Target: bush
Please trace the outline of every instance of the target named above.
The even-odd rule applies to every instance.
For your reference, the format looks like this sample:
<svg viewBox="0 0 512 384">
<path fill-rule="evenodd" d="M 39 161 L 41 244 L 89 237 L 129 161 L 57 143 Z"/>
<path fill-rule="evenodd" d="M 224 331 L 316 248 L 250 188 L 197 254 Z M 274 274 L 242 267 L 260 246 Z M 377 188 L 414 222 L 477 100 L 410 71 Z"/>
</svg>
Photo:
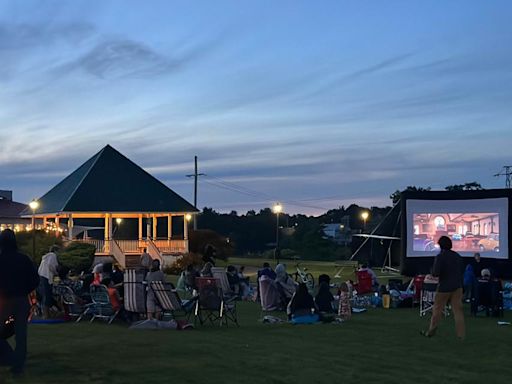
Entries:
<svg viewBox="0 0 512 384">
<path fill-rule="evenodd" d="M 78 274 L 83 271 L 86 271 L 90 269 L 94 260 L 95 254 L 95 246 L 91 244 L 88 244 L 76 242 L 72 242 L 59 253 L 59 262 L 67 267 L 76 274 Z"/>
<path fill-rule="evenodd" d="M 168 274 L 177 275 L 181 274 L 181 272 L 185 270 L 188 265 L 194 265 L 196 268 L 202 265 L 202 255 L 195 253 L 188 253 L 181 257 L 176 262 L 171 265 L 164 268 L 164 273 Z"/>
<path fill-rule="evenodd" d="M 57 237 L 52 233 L 47 233 L 41 230 L 37 230 L 35 234 L 36 235 L 35 250 L 35 255 L 33 255 L 32 245 L 33 233 L 31 232 L 18 232 L 16 235 L 19 251 L 31 257 L 36 264 L 39 265 L 41 261 L 43 255 L 49 252 L 49 248 L 53 245 L 57 245 L 60 247 L 62 246 L 62 242 L 61 237 Z"/>
</svg>

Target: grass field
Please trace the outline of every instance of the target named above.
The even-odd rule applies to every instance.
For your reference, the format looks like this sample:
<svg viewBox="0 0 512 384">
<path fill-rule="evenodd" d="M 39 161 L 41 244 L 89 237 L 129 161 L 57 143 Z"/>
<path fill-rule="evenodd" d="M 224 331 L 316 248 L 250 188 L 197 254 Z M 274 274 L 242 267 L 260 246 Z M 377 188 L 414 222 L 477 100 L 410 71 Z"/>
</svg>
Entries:
<svg viewBox="0 0 512 384">
<path fill-rule="evenodd" d="M 289 324 L 272 325 L 259 323 L 260 311 L 257 303 L 241 302 L 239 306 L 240 327 L 221 328 L 209 325 L 189 331 L 153 331 L 131 330 L 122 324 L 107 325 L 100 322 L 92 324 L 30 325 L 29 356 L 25 377 L 15 380 L 11 379 L 6 369 L 0 367 L 0 383 L 127 383 L 297 383 L 500 383 L 512 378 L 512 326 L 497 326 L 495 318 L 467 318 L 467 339 L 463 342 L 456 340 L 452 318 L 445 319 L 436 337 L 429 339 L 421 337 L 418 331 L 426 326 L 428 319 L 418 317 L 418 309 L 371 309 L 365 313 L 356 315 L 348 322 L 341 324 L 325 324 L 294 326 Z M 512 321 L 512 314 L 507 312 L 505 320 Z"/>
</svg>

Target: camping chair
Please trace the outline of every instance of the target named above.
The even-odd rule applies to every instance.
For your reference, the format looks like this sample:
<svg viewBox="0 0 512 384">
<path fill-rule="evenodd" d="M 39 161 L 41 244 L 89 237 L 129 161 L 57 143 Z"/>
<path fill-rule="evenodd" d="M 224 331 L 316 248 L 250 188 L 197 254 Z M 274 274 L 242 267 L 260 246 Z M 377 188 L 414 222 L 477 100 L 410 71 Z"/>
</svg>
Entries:
<svg viewBox="0 0 512 384">
<path fill-rule="evenodd" d="M 373 292 L 372 282 L 372 278 L 370 274 L 366 271 L 356 271 L 356 276 L 357 282 L 358 283 L 354 284 L 354 289 L 356 290 L 358 295 L 368 294 Z"/>
<path fill-rule="evenodd" d="M 473 292 L 473 296 L 471 300 L 471 314 L 476 316 L 481 312 L 485 312 L 486 316 L 504 317 L 503 292 L 501 282 L 498 280 L 478 280 L 475 285 Z"/>
<path fill-rule="evenodd" d="M 92 303 L 88 305 L 84 315 L 88 314 L 92 316 L 90 322 L 92 322 L 97 318 L 108 320 L 108 324 L 111 324 L 118 314 L 119 310 L 115 311 L 111 304 L 107 288 L 105 285 L 93 285 L 90 287 Z"/>
<path fill-rule="evenodd" d="M 218 267 L 212 267 L 211 270 L 213 277 L 219 281 L 221 289 L 222 289 L 223 296 L 230 298 L 239 294 L 231 289 L 227 275 L 227 273 L 224 268 Z"/>
<path fill-rule="evenodd" d="M 150 288 L 153 292 L 158 303 L 162 310 L 164 315 L 168 313 L 174 319 L 180 315 L 184 315 L 188 321 L 193 312 L 194 304 L 197 298 L 193 298 L 190 300 L 181 300 L 178 295 L 172 284 L 159 281 L 154 281 L 150 283 Z"/>
<path fill-rule="evenodd" d="M 228 326 L 228 321 L 231 321 L 238 326 L 236 307 L 236 297 L 234 297 L 227 299 L 223 297 L 221 288 L 218 285 L 218 279 L 200 277 L 196 279 L 196 283 L 199 293 L 195 308 L 195 321 L 199 320 L 200 324 L 203 325 L 206 321 L 210 321 L 213 325 L 214 321 L 219 321 L 220 326 L 224 325 Z"/>
<path fill-rule="evenodd" d="M 124 273 L 124 307 L 127 312 L 138 314 L 146 315 L 146 286 L 143 282 L 145 277 L 144 272 L 134 269 L 127 269 Z"/>
<path fill-rule="evenodd" d="M 259 292 L 259 296 L 261 307 L 261 313 L 260 318 L 264 319 L 265 313 L 268 313 L 278 311 L 282 311 L 286 308 L 286 304 L 281 294 L 277 285 L 269 276 L 264 275 L 259 278 L 258 282 Z"/>
<path fill-rule="evenodd" d="M 438 283 L 427 282 L 423 282 L 421 291 L 420 302 L 419 313 L 421 317 L 425 316 L 427 313 L 432 312 L 435 300 L 435 295 L 436 297 Z M 443 311 L 445 317 L 449 315 L 448 305 Z"/>
<path fill-rule="evenodd" d="M 85 312 L 86 308 L 80 301 L 80 300 L 74 292 L 69 286 L 62 286 L 58 289 L 60 289 L 61 300 L 67 315 L 72 318 L 76 318 L 76 322 L 80 322 Z"/>
</svg>

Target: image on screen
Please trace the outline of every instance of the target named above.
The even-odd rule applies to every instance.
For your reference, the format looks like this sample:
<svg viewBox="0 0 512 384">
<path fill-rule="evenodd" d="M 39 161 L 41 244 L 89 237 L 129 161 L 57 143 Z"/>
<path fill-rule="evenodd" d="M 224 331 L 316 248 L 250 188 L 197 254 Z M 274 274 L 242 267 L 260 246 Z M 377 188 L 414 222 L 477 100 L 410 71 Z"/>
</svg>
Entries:
<svg viewBox="0 0 512 384">
<path fill-rule="evenodd" d="M 407 257 L 430 257 L 439 253 L 438 241 L 441 236 L 447 236 L 452 240 L 453 250 L 465 257 L 471 257 L 478 251 L 483 258 L 491 258 L 504 259 L 508 258 L 508 198 L 483 198 L 482 199 L 460 200 L 419 200 L 411 199 L 406 201 L 406 218 L 407 238 L 406 247 Z"/>
<path fill-rule="evenodd" d="M 435 251 L 437 248 L 437 242 L 441 236 L 448 236 L 452 241 L 454 251 L 461 252 L 482 252 L 491 251 L 499 253 L 500 248 L 499 239 L 499 213 L 429 213 L 413 214 L 413 221 L 414 232 L 413 251 Z"/>
</svg>

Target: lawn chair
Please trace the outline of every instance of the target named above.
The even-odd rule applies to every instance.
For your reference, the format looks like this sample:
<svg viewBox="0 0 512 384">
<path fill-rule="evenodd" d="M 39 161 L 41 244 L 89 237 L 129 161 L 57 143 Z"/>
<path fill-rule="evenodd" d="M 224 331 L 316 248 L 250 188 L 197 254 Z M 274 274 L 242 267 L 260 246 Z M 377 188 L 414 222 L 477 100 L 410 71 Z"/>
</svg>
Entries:
<svg viewBox="0 0 512 384">
<path fill-rule="evenodd" d="M 428 313 L 432 312 L 435 300 L 435 295 L 436 297 L 438 283 L 428 282 L 423 281 L 422 286 L 420 299 L 419 313 L 421 317 L 425 316 Z M 445 317 L 449 316 L 449 310 L 447 305 L 443 311 Z"/>
<path fill-rule="evenodd" d="M 86 310 L 86 306 L 83 305 L 80 301 L 81 301 L 74 292 L 69 286 L 61 286 L 60 289 L 61 300 L 65 310 L 66 315 L 72 318 L 76 318 L 76 323 L 80 322 Z"/>
<path fill-rule="evenodd" d="M 195 321 L 199 320 L 200 324 L 203 325 L 207 320 L 213 324 L 217 321 L 219 321 L 220 326 L 224 325 L 228 326 L 228 322 L 231 321 L 238 326 L 236 306 L 236 296 L 229 299 L 223 297 L 222 290 L 218 285 L 218 280 L 213 278 L 208 278 L 200 277 L 196 279 L 196 283 L 199 293 L 195 308 Z"/>
<path fill-rule="evenodd" d="M 279 291 L 278 287 L 274 280 L 272 280 L 269 276 L 264 275 L 259 278 L 258 282 L 259 290 L 259 295 L 261 307 L 261 318 L 264 318 L 265 313 L 277 311 L 283 311 L 286 307 L 286 302 L 283 301 L 283 297 Z"/>
<path fill-rule="evenodd" d="M 373 292 L 372 281 L 372 276 L 366 271 L 356 271 L 356 275 L 357 281 L 355 285 L 354 283 L 354 288 L 357 292 L 358 295 L 362 295 L 366 294 L 371 293 Z"/>
<path fill-rule="evenodd" d="M 481 312 L 485 312 L 486 316 L 502 317 L 504 316 L 503 293 L 501 282 L 498 280 L 478 280 L 475 285 L 473 292 L 473 296 L 471 300 L 471 314 L 476 316 Z"/>
<path fill-rule="evenodd" d="M 144 272 L 133 269 L 127 269 L 124 273 L 124 307 L 127 312 L 138 314 L 146 315 L 146 286 L 143 282 L 145 277 Z"/>
<path fill-rule="evenodd" d="M 198 298 L 194 298 L 190 300 L 181 300 L 178 295 L 172 284 L 159 281 L 154 281 L 150 283 L 150 288 L 153 292 L 158 303 L 164 314 L 169 314 L 175 321 L 177 317 L 183 315 L 188 321 L 193 312 L 195 302 Z"/>
<path fill-rule="evenodd" d="M 84 315 L 92 315 L 90 322 L 93 322 L 97 317 L 103 320 L 107 320 L 110 325 L 119 313 L 119 310 L 115 311 L 111 304 L 107 288 L 105 285 L 92 285 L 90 289 L 91 295 L 92 303 L 88 305 Z"/>
<path fill-rule="evenodd" d="M 238 293 L 232 290 L 228 280 L 227 273 L 224 268 L 218 267 L 212 267 L 211 270 L 213 277 L 214 278 L 218 280 L 224 297 L 230 298 L 238 295 Z"/>
</svg>

